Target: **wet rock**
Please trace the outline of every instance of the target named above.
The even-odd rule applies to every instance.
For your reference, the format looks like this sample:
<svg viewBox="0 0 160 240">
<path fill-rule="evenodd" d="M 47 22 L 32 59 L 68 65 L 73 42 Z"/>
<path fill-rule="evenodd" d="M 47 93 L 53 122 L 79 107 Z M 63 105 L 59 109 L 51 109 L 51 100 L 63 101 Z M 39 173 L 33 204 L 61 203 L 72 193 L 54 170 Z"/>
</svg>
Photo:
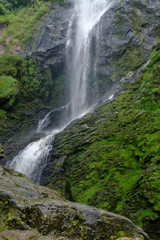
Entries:
<svg viewBox="0 0 160 240">
<path fill-rule="evenodd" d="M 44 171 L 50 179 L 47 186 L 56 190 L 68 199 L 87 204 L 124 215 L 130 218 L 137 224 L 143 227 L 152 239 L 156 240 L 160 234 L 159 227 L 160 221 L 159 186 L 160 182 L 159 177 L 160 173 L 159 158 L 159 123 L 160 125 L 159 111 L 160 103 L 159 98 L 155 93 L 157 87 L 154 82 L 159 80 L 159 60 L 160 53 L 158 49 L 153 49 L 150 62 L 144 67 L 142 67 L 135 81 L 135 77 L 134 73 L 130 71 L 119 83 L 120 92 L 115 95 L 113 99 L 104 102 L 93 112 L 88 114 L 72 123 L 62 132 L 56 136 L 53 146 L 54 151 L 46 169 Z M 128 85 L 129 81 L 135 84 Z"/>
<path fill-rule="evenodd" d="M 100 79 L 104 79 L 102 86 L 107 85 L 107 81 L 118 81 L 130 70 L 135 70 L 149 59 L 152 48 L 157 41 L 158 27 L 159 22 L 155 23 L 156 19 L 160 17 L 160 13 L 157 7 L 159 7 L 159 1 L 142 1 L 140 0 L 136 1 L 132 1 L 124 0 L 120 1 L 107 12 L 102 16 L 100 24 L 101 24 L 100 38 L 99 41 L 100 51 L 98 54 L 97 66 L 98 74 Z"/>
<path fill-rule="evenodd" d="M 158 35 L 159 21 L 156 20 L 160 18 L 159 8 L 160 4 L 158 0 L 152 1 L 141 0 L 133 1 L 124 0 L 122 1 L 117 1 L 102 17 L 100 21 L 100 27 L 96 26 L 94 27 L 91 42 L 91 58 L 93 62 L 96 60 L 96 73 L 97 71 L 96 83 L 98 87 L 98 93 L 100 97 L 117 82 L 130 71 L 135 71 L 149 59 L 152 48 L 157 41 Z M 66 62 L 65 61 L 67 35 L 69 22 L 71 16 L 73 12 L 73 5 L 67 1 L 68 5 L 64 8 L 63 6 L 57 6 L 52 9 L 42 24 L 41 29 L 37 29 L 37 31 L 33 36 L 31 44 L 27 47 L 26 52 L 27 55 L 33 55 L 43 63 L 45 71 L 52 74 L 52 80 L 56 82 L 56 78 L 63 75 L 65 71 Z M 90 83 L 92 87 L 94 76 L 92 76 L 93 68 L 90 72 L 91 76 Z M 98 31 L 98 42 L 95 37 Z M 88 94 L 92 94 L 92 90 L 90 89 Z"/>
<path fill-rule="evenodd" d="M 53 4 L 52 8 L 47 16 L 43 21 L 41 28 L 36 31 L 32 38 L 30 46 L 26 46 L 26 54 L 35 56 L 37 59 L 44 63 L 44 69 L 47 71 L 51 72 L 51 73 L 54 79 L 58 76 L 63 74 L 65 62 L 65 52 L 66 40 L 69 22 L 72 12 L 72 8 L 68 3 L 65 7 Z"/>
<path fill-rule="evenodd" d="M 1 182 L 0 189 L 0 238 L 15 239 L 19 238 L 24 240 L 33 237 L 36 239 L 52 239 L 77 240 L 84 239 L 88 240 L 99 239 L 103 240 L 110 239 L 113 235 L 115 240 L 121 234 L 128 237 L 139 240 L 143 239 L 148 240 L 150 239 L 143 231 L 143 230 L 135 226 L 129 219 L 98 209 L 90 207 L 86 205 L 70 202 L 61 198 L 59 194 L 54 191 L 47 188 L 34 185 L 31 181 L 21 174 L 12 170 L 0 167 L 0 178 Z"/>
<path fill-rule="evenodd" d="M 143 0 L 133 1 L 124 0 L 117 3 L 101 17 L 98 42 L 95 42 L 95 36 L 97 28 L 93 29 L 93 38 L 91 42 L 91 48 L 92 50 L 91 57 L 93 61 L 97 58 L 97 63 L 96 67 L 97 75 L 98 94 L 100 98 L 104 95 L 108 98 L 110 91 L 118 94 L 125 89 L 128 83 L 133 83 L 139 67 L 149 59 L 152 47 L 158 38 L 158 27 L 160 14 L 158 9 L 160 4 L 158 0 L 152 1 L 141 1 Z M 52 94 L 50 105 L 59 106 L 65 103 L 65 67 L 66 65 L 65 50 L 69 20 L 73 12 L 73 6 L 72 1 L 68 1 L 65 7 L 54 3 L 49 12 L 37 26 L 35 34 L 33 36 L 30 44 L 25 46 L 25 55 L 27 55 L 29 59 L 35 57 L 40 61 L 42 66 L 39 70 L 38 78 L 45 82 L 46 80 L 41 72 L 46 72 L 52 84 Z M 27 111 L 20 109 L 22 110 L 17 110 L 15 115 L 17 118 L 17 114 L 25 118 L 26 123 L 22 123 L 23 119 L 10 119 L 4 125 L 4 133 L 1 133 L 0 140 L 3 144 L 5 141 L 5 150 L 7 157 L 6 161 L 11 158 L 26 144 L 22 144 L 17 143 L 17 138 L 23 141 L 23 137 L 17 137 L 17 132 L 21 132 L 20 134 L 26 136 L 27 140 L 34 135 L 37 122 L 39 117 L 34 108 Z M 126 81 L 120 83 L 118 89 L 114 82 L 118 82 L 124 78 L 124 76 Z M 129 73 L 134 73 L 134 78 L 131 77 L 125 77 Z M 31 124 L 31 132 L 27 133 L 28 129 Z M 155 96 L 159 96 L 159 92 L 155 92 Z M 57 118 L 53 117 L 57 125 Z M 91 78 L 91 87 L 93 83 Z M 33 119 L 33 123 L 31 123 L 31 118 Z M 154 83 L 158 84 L 158 80 Z M 92 88 L 90 92 L 92 94 Z"/>
<path fill-rule="evenodd" d="M 40 234 L 36 231 L 32 230 L 23 230 L 25 231 L 19 230 L 10 230 L 6 231 L 0 232 L 0 239 L 15 240 L 19 239 L 22 240 L 34 239 L 35 240 L 51 240 L 51 238 L 44 236 Z"/>
<path fill-rule="evenodd" d="M 0 145 L 0 159 L 3 159 L 5 157 L 4 150 L 1 144 Z"/>
</svg>

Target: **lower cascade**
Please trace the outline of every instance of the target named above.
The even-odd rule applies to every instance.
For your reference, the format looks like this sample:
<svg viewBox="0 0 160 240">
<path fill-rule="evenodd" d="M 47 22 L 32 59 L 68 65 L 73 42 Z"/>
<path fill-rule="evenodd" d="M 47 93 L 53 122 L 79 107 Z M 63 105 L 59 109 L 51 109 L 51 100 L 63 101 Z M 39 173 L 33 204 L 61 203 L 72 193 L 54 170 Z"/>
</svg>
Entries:
<svg viewBox="0 0 160 240">
<path fill-rule="evenodd" d="M 46 166 L 50 151 L 52 150 L 52 142 L 54 141 L 55 135 L 62 131 L 70 123 L 74 120 L 81 117 L 91 110 L 98 100 L 98 96 L 95 95 L 94 89 L 92 90 L 92 94 L 89 93 L 89 78 L 90 72 L 96 78 L 96 57 L 93 65 L 91 57 L 91 40 L 93 35 L 98 45 L 99 33 L 99 22 L 104 13 L 110 9 L 116 1 L 108 0 L 82 0 L 78 1 L 74 0 L 74 6 L 73 13 L 69 22 L 66 46 L 66 55 L 67 75 L 66 79 L 69 91 L 69 104 L 60 108 L 59 111 L 63 111 L 63 117 L 60 118 L 57 128 L 53 127 L 50 116 L 54 110 L 50 111 L 41 121 L 40 119 L 37 129 L 37 133 L 43 133 L 46 135 L 38 141 L 32 142 L 16 155 L 11 162 L 7 163 L 7 167 L 12 168 L 24 174 L 37 184 L 40 184 L 40 181 L 43 168 Z M 109 99 L 114 96 L 112 94 Z"/>
</svg>

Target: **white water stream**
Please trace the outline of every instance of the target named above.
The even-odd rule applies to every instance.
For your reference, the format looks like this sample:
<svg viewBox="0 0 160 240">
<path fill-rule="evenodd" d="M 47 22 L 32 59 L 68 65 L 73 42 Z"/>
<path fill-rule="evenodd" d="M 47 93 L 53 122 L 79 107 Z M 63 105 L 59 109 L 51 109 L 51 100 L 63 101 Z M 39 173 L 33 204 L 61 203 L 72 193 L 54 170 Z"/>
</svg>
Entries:
<svg viewBox="0 0 160 240">
<path fill-rule="evenodd" d="M 70 28 L 68 32 L 67 51 L 73 54 L 67 54 L 68 58 L 68 78 L 70 82 L 70 90 L 71 112 L 71 118 L 74 119 L 81 114 L 83 115 L 83 112 L 87 112 L 91 105 L 87 100 L 88 86 L 89 75 L 91 66 L 91 40 L 94 33 L 94 37 L 97 41 L 99 38 L 99 31 L 92 32 L 97 24 L 97 27 L 101 18 L 106 11 L 111 8 L 111 7 L 115 1 L 113 0 L 75 0 L 75 5 L 74 12 L 72 16 L 69 24 Z M 73 27 L 75 23 L 76 28 L 76 32 L 75 37 L 73 33 L 74 29 Z"/>
<path fill-rule="evenodd" d="M 74 7 L 73 14 L 70 20 L 69 24 L 66 47 L 66 55 L 68 72 L 67 75 L 67 81 L 69 82 L 70 96 L 70 110 L 65 106 L 60 109 L 61 110 L 66 109 L 66 122 L 60 120 L 59 126 L 56 130 L 55 128 L 46 131 L 48 125 L 51 124 L 50 116 L 54 110 L 48 113 L 44 118 L 45 119 L 40 120 L 37 129 L 37 133 L 43 132 L 46 136 L 37 141 L 31 143 L 21 151 L 19 153 L 8 165 L 7 167 L 13 168 L 18 171 L 28 176 L 32 180 L 38 184 L 40 183 L 40 179 L 42 170 L 47 162 L 48 157 L 52 148 L 52 143 L 55 137 L 55 135 L 62 131 L 73 120 L 81 117 L 88 112 L 92 107 L 95 102 L 93 101 L 89 102 L 87 98 L 89 73 L 91 64 L 91 55 L 90 50 L 91 38 L 94 34 L 95 39 L 99 38 L 98 31 L 93 32 L 94 27 L 97 26 L 102 16 L 106 11 L 110 9 L 115 2 L 114 0 L 74 0 Z"/>
</svg>

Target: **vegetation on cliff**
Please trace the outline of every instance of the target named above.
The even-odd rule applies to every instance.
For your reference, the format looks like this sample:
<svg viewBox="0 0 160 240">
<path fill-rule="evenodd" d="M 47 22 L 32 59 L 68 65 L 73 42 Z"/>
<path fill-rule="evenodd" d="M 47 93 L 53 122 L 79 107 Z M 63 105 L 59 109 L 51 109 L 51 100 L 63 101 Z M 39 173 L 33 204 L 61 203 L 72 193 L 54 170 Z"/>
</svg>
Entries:
<svg viewBox="0 0 160 240">
<path fill-rule="evenodd" d="M 118 47 L 116 51 L 119 55 L 119 67 L 111 76 L 112 80 L 117 81 L 118 77 L 128 74 L 120 81 L 124 86 L 122 93 L 113 100 L 102 105 L 92 113 L 80 120 L 76 121 L 57 137 L 55 142 L 52 163 L 49 167 L 52 172 L 53 176 L 48 186 L 59 191 L 63 195 L 71 200 L 92 205 L 103 209 L 122 214 L 132 219 L 135 223 L 144 228 L 154 240 L 160 235 L 159 225 L 160 221 L 160 183 L 159 179 L 160 171 L 159 163 L 160 159 L 159 151 L 160 147 L 160 131 L 159 127 L 160 121 L 160 48 L 158 44 L 153 50 L 149 64 L 141 71 L 134 85 L 128 87 L 128 81 L 134 82 L 134 73 L 144 62 L 148 54 L 140 43 L 137 47 L 137 35 L 142 41 L 149 38 L 144 37 L 138 28 L 145 29 L 146 23 L 141 22 L 141 26 L 137 26 L 137 14 L 129 31 L 136 30 L 137 34 L 134 40 L 131 35 L 129 41 L 133 41 L 136 46 L 131 42 Z M 51 1 L 15 1 L 3 0 L 0 6 L 0 100 L 1 107 L 0 112 L 0 130 L 3 141 L 10 132 L 10 128 L 22 120 L 26 120 L 37 108 L 49 105 L 53 98 L 56 103 L 60 102 L 61 95 L 64 91 L 63 74 L 56 78 L 53 85 L 42 67 L 41 63 L 34 58 L 25 57 L 24 46 L 30 39 L 36 28 L 37 21 L 47 12 Z M 31 217 L 33 208 L 26 210 L 28 215 L 24 216 L 24 209 L 20 211 L 2 196 L 0 207 L 3 216 L 1 224 L 1 231 L 24 226 L 24 222 L 29 225 L 39 226 L 40 231 L 45 231 L 33 218 L 31 222 L 27 219 Z M 124 37 L 120 32 L 120 24 L 122 24 L 119 12 L 123 9 L 120 2 L 116 15 L 117 32 L 114 33 L 120 43 Z M 74 227 L 83 240 L 84 231 L 76 217 L 68 228 Z M 111 236 L 111 240 L 124 236 L 121 230 L 117 230 L 116 235 Z M 4 152 L 0 144 L 0 158 L 4 156 Z M 36 207 L 37 218 L 42 217 Z M 138 13 L 133 6 L 132 13 Z M 54 86 L 57 90 L 51 95 Z M 125 53 L 123 59 L 120 53 Z M 44 220 L 50 222 L 50 217 Z M 133 0 L 134 5 L 138 3 Z M 20 54 L 20 57 L 13 54 Z M 59 0 L 59 4 L 64 2 Z M 124 33 L 129 32 L 124 29 Z M 103 84 L 99 87 L 103 89 Z M 142 5 L 138 6 L 143 9 Z"/>
<path fill-rule="evenodd" d="M 56 2 L 61 4 L 64 2 L 59 0 L 51 1 L 17 1 L 3 0 L 0 4 L 0 129 L 1 135 L 0 140 L 3 141 L 10 133 L 11 129 L 23 120 L 26 120 L 38 108 L 48 106 L 53 99 L 51 95 L 53 88 L 53 84 L 49 73 L 46 73 L 41 62 L 37 60 L 32 56 L 26 56 L 25 44 L 29 42 L 33 34 L 37 29 L 36 25 L 43 15 L 49 11 L 51 2 L 56 3 Z"/>
<path fill-rule="evenodd" d="M 159 203 L 160 197 L 159 181 L 160 169 L 159 163 L 160 135 L 160 86 L 160 45 L 153 49 L 149 64 L 143 69 L 137 78 L 136 83 L 132 85 L 111 102 L 104 104 L 86 117 L 74 123 L 58 136 L 54 148 L 53 159 L 54 163 L 53 176 L 48 186 L 57 190 L 62 194 L 72 200 L 91 205 L 128 216 L 137 224 L 145 229 L 149 233 L 152 238 L 156 240 L 159 235 L 160 207 Z"/>
<path fill-rule="evenodd" d="M 1 35 L 1 44 L 3 47 L 3 53 L 1 49 L 1 51 L 3 54 L 9 51 L 13 52 L 23 48 L 22 44 L 26 43 L 28 42 L 35 31 L 35 25 L 40 18 L 49 10 L 49 4 L 44 2 L 30 5 L 24 4 L 20 5 L 19 7 L 22 7 L 17 10 L 15 5 L 11 3 L 11 7 L 8 9 L 5 4 L 2 4 L 4 10 L 1 14 L 0 17 L 0 21 Z"/>
<path fill-rule="evenodd" d="M 26 57 L 21 56 L 17 56 L 10 54 L 8 54 L 0 57 L 0 101 L 1 105 L 0 112 L 0 122 L 1 122 L 0 126 L 1 136 L 5 137 L 8 133 L 9 127 L 13 125 L 17 121 L 23 120 L 27 118 L 30 111 L 32 112 L 35 109 L 46 104 L 49 104 L 50 99 L 51 87 L 51 82 L 49 78 L 42 68 L 40 63 L 33 58 L 29 59 Z"/>
<path fill-rule="evenodd" d="M 48 12 L 50 7 L 50 3 L 55 3 L 64 4 L 64 0 L 47 0 L 49 1 L 35 0 L 24 1 L 18 0 L 19 1 L 2 0 L 0 4 L 0 34 L 1 32 L 0 43 L 0 55 L 6 53 L 7 51 L 12 52 L 16 51 L 20 49 L 22 50 L 23 48 L 22 44 L 24 44 L 28 43 L 36 29 L 36 24 L 41 17 Z M 3 53 L 1 49 L 3 45 Z"/>
</svg>

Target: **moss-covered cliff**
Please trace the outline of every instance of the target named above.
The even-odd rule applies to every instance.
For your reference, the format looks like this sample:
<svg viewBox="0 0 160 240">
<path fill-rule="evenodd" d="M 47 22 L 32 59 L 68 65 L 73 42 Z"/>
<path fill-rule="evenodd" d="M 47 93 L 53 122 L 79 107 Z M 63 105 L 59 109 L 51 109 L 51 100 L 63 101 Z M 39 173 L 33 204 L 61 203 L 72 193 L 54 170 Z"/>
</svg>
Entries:
<svg viewBox="0 0 160 240">
<path fill-rule="evenodd" d="M 63 1 L 28 1 L 24 2 L 20 1 L 11 1 L 7 0 L 0 3 L 0 133 L 0 141 L 4 143 L 8 138 L 12 135 L 25 123 L 22 131 L 25 135 L 25 129 L 29 129 L 37 120 L 38 116 L 34 113 L 41 108 L 44 108 L 61 104 L 60 101 L 60 97 L 63 93 L 64 86 L 60 87 L 59 86 L 56 81 L 57 78 L 50 70 L 46 70 L 44 66 L 44 61 L 40 61 L 33 55 L 33 51 L 30 50 L 29 45 L 30 41 L 36 41 L 33 37 L 33 35 L 40 31 L 44 21 L 49 13 L 55 8 L 60 8 L 59 4 L 63 4 Z M 26 122 L 29 122 L 33 118 L 31 125 L 27 126 Z M 55 81 L 52 81 L 54 77 Z M 59 92 L 59 96 L 57 96 Z"/>
<path fill-rule="evenodd" d="M 101 33 L 97 55 L 93 51 L 93 59 L 97 57 L 98 90 L 101 96 L 106 92 L 106 88 L 113 82 L 119 82 L 119 87 L 113 100 L 105 102 L 92 113 L 79 120 L 75 121 L 56 137 L 53 148 L 52 158 L 44 172 L 43 178 L 48 180 L 51 176 L 48 186 L 58 191 L 68 199 L 91 205 L 124 215 L 130 218 L 137 224 L 145 229 L 154 240 L 160 235 L 160 190 L 159 186 L 160 164 L 160 130 L 159 126 L 160 122 L 160 44 L 153 49 L 150 61 L 143 70 L 142 65 L 149 59 L 152 47 L 157 41 L 159 37 L 159 1 L 136 0 L 132 1 L 123 0 L 118 2 L 115 8 L 110 9 L 101 19 Z M 1 106 L 0 113 L 0 126 L 1 138 L 3 142 L 14 132 L 19 132 L 22 120 L 29 123 L 27 128 L 37 121 L 39 116 L 34 114 L 40 108 L 61 105 L 64 99 L 65 60 L 64 61 L 67 28 L 68 30 L 69 8 L 53 7 L 49 8 L 49 4 L 44 2 L 43 4 L 21 8 L 0 18 L 0 102 Z M 25 229 L 29 227 L 38 228 L 39 232 L 48 231 L 56 231 L 50 223 L 55 217 L 46 215 L 45 205 L 43 214 L 40 209 L 48 195 L 39 194 L 37 198 L 42 197 L 42 202 L 36 202 L 35 213 L 43 222 L 37 223 L 32 213 L 33 208 L 29 201 L 25 204 L 30 204 L 30 208 L 22 206 L 26 200 L 22 201 L 18 207 L 11 201 L 5 202 L 5 197 L 2 192 L 2 199 L 0 206 L 2 213 L 1 231 L 19 227 Z M 85 232 L 77 220 L 77 214 L 71 225 L 66 226 L 70 229 L 74 227 L 75 232 L 66 233 L 72 240 L 75 233 L 79 235 L 79 239 L 93 239 L 95 232 L 89 234 L 88 225 L 85 225 Z M 118 227 L 115 235 L 106 233 L 100 239 L 123 237 L 124 235 Z M 1 180 L 7 174 L 18 174 L 7 170 L 2 170 Z M 12 141 L 17 149 L 22 147 L 17 146 L 16 134 Z M 64 217 L 60 210 L 58 225 Z M 0 144 L 0 158 L 5 156 Z M 66 221 L 58 233 L 58 238 L 64 229 Z M 19 24 L 18 35 L 15 25 Z M 97 232 L 101 235 L 101 225 Z M 5 145 L 9 148 L 10 140 Z M 78 212 L 78 221 L 84 220 L 79 217 Z M 94 41 L 91 47 L 94 51 Z M 29 215 L 25 218 L 24 212 Z M 11 179 L 17 183 L 16 178 Z M 96 227 L 100 225 L 96 221 Z M 68 215 L 65 215 L 66 218 L 68 222 Z M 40 234 L 34 231 L 35 235 Z M 48 11 L 48 16 L 44 15 Z M 22 188 L 26 188 L 25 183 Z M 48 225 L 45 229 L 46 221 Z"/>
<path fill-rule="evenodd" d="M 0 102 L 1 106 L 0 111 L 0 128 L 2 140 L 8 135 L 11 127 L 17 124 L 21 121 L 27 119 L 30 115 L 34 113 L 35 109 L 48 105 L 49 105 L 52 85 L 51 80 L 43 70 L 41 64 L 33 58 L 28 59 L 24 56 L 17 56 L 10 54 L 8 54 L 0 57 Z"/>
<path fill-rule="evenodd" d="M 66 38 L 70 19 L 72 12 L 72 1 L 68 0 L 64 1 L 59 0 L 45 1 L 17 1 L 3 0 L 3 8 L 0 14 L 0 70 L 1 84 L 6 79 L 7 83 L 2 86 L 6 88 L 5 96 L 0 95 L 1 108 L 0 113 L 1 129 L 1 137 L 0 141 L 5 141 L 15 130 L 15 126 L 19 126 L 22 120 L 26 121 L 35 114 L 36 110 L 43 107 L 51 107 L 60 106 L 65 103 L 67 96 L 65 88 L 65 75 L 66 77 L 65 66 Z M 91 42 L 91 57 L 93 62 L 96 62 L 96 84 L 92 69 L 90 69 L 90 78 L 89 97 L 101 97 L 117 82 L 130 71 L 135 71 L 144 63 L 149 59 L 152 47 L 157 40 L 159 32 L 159 1 L 149 1 L 145 0 L 131 1 L 124 0 L 118 2 L 102 16 L 100 23 L 101 27 L 99 30 L 99 41 L 95 44 L 94 33 Z M 9 63 L 8 67 L 6 62 Z"/>
<path fill-rule="evenodd" d="M 159 206 L 160 194 L 159 183 L 160 167 L 159 163 L 160 157 L 160 117 L 159 113 L 160 105 L 160 45 L 158 44 L 153 50 L 149 64 L 140 72 L 134 84 L 125 89 L 122 93 L 113 100 L 103 104 L 91 114 L 89 114 L 80 120 L 75 121 L 60 134 L 58 135 L 54 145 L 54 149 L 52 161 L 53 168 L 48 170 L 53 175 L 48 186 L 57 190 L 69 199 L 119 213 L 129 217 L 137 224 L 145 229 L 149 234 L 151 238 L 156 240 L 160 233 L 159 231 L 160 217 L 160 204 Z M 125 85 L 125 81 L 134 74 L 130 72 L 127 77 L 121 80 L 121 84 Z"/>
</svg>

